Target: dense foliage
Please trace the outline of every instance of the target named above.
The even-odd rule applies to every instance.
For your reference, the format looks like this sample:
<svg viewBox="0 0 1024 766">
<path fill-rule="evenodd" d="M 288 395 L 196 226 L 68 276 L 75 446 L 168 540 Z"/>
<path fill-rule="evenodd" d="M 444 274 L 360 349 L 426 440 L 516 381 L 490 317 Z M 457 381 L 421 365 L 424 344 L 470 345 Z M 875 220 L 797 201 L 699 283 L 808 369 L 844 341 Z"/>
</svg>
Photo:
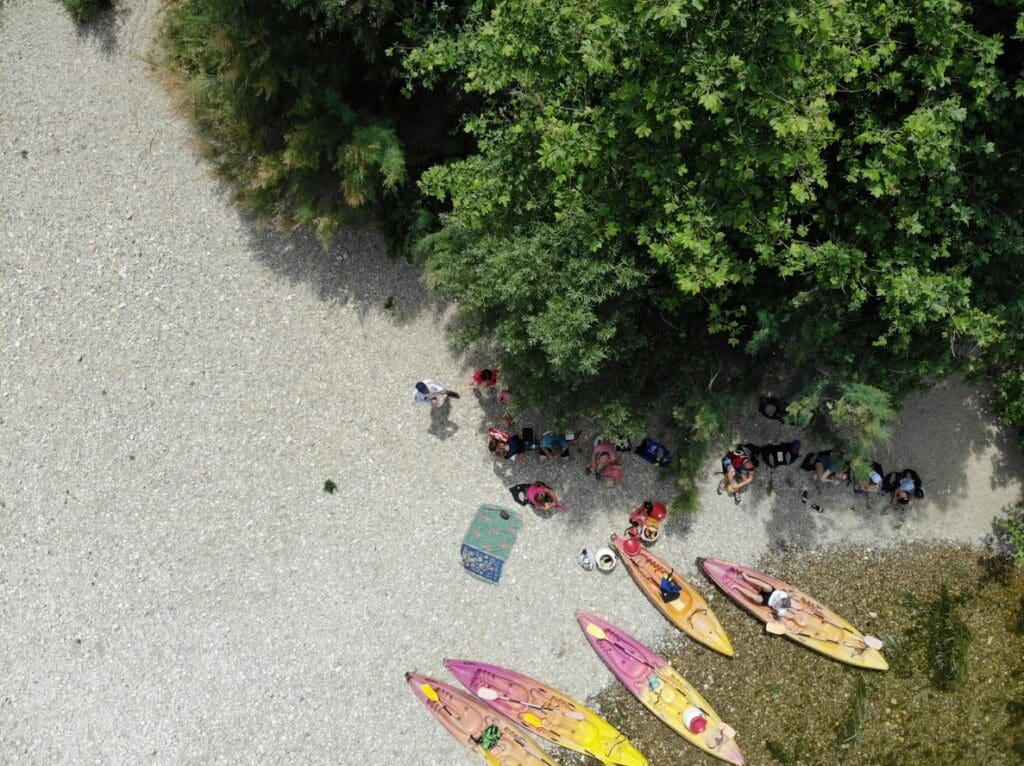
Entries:
<svg viewBox="0 0 1024 766">
<path fill-rule="evenodd" d="M 74 19 L 79 22 L 87 22 L 94 18 L 103 10 L 109 8 L 111 4 L 110 0 L 60 0 L 65 8 Z"/>
<path fill-rule="evenodd" d="M 464 315 L 463 341 L 496 341 L 519 408 L 555 403 L 565 412 L 593 413 L 611 432 L 638 434 L 653 407 L 674 412 L 687 436 L 676 451 L 684 475 L 704 462 L 709 442 L 723 432 L 733 395 L 761 389 L 789 400 L 790 423 L 844 433 L 858 474 L 907 393 L 957 370 L 992 377 L 1002 413 L 1024 425 L 1024 180 L 1022 174 L 1024 19 L 1021 0 L 707 2 L 700 0 L 508 0 L 462 3 L 325 0 L 183 0 L 169 9 L 163 35 L 163 65 L 176 76 L 210 154 L 244 204 L 275 225 L 310 224 L 325 239 L 358 208 L 382 217 L 397 250 L 416 242 L 436 287 L 458 299 Z"/>
<path fill-rule="evenodd" d="M 452 100 L 437 105 L 423 89 L 412 100 L 403 96 L 400 66 L 386 54 L 391 45 L 411 43 L 421 20 L 432 19 L 429 2 L 394 3 L 390 0 L 351 2 L 336 0 L 185 0 L 169 8 L 162 33 L 161 66 L 180 79 L 182 102 L 199 126 L 207 153 L 221 173 L 233 183 L 239 201 L 263 219 L 278 226 L 309 225 L 325 240 L 357 209 L 382 210 L 374 204 L 388 197 L 391 211 L 401 206 L 405 229 L 411 226 L 416 215 L 415 186 L 403 183 L 428 164 L 457 153 L 462 145 L 449 139 Z"/>
<path fill-rule="evenodd" d="M 479 151 L 424 174 L 422 189 L 452 206 L 440 229 L 421 246 L 438 286 L 460 300 L 469 339 L 495 336 L 526 403 L 559 398 L 565 406 L 587 406 L 625 429 L 636 425 L 653 392 L 674 389 L 687 425 L 722 388 L 781 380 L 806 416 L 815 412 L 859 429 L 852 452 L 864 452 L 907 392 L 959 369 L 993 372 L 1006 414 L 1024 423 L 1024 258 L 1022 150 L 1024 95 L 1021 3 L 1008 0 L 966 3 L 953 0 L 705 2 L 701 0 L 504 0 L 474 4 L 456 30 L 440 30 L 405 59 L 412 78 L 427 84 L 453 73 L 482 103 L 464 122 Z"/>
</svg>

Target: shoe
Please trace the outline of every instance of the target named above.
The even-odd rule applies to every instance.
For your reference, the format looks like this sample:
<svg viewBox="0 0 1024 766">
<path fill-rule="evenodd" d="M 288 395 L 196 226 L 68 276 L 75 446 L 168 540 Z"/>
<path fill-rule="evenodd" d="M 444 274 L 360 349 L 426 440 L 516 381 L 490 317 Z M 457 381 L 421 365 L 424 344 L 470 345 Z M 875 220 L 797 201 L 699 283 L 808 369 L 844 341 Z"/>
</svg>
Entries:
<svg viewBox="0 0 1024 766">
<path fill-rule="evenodd" d="M 723 490 L 723 485 L 721 481 L 717 486 L 716 489 L 716 494 L 721 497 Z"/>
<path fill-rule="evenodd" d="M 578 556 L 578 562 L 581 568 L 582 568 L 586 571 L 592 571 L 596 565 L 596 561 L 590 552 L 586 548 L 582 548 Z"/>
<path fill-rule="evenodd" d="M 808 499 L 808 490 L 804 489 L 802 492 L 800 497 L 801 503 L 807 503 Z"/>
<path fill-rule="evenodd" d="M 738 505 L 741 503 L 740 495 L 738 493 L 733 493 L 733 499 L 735 504 Z"/>
</svg>

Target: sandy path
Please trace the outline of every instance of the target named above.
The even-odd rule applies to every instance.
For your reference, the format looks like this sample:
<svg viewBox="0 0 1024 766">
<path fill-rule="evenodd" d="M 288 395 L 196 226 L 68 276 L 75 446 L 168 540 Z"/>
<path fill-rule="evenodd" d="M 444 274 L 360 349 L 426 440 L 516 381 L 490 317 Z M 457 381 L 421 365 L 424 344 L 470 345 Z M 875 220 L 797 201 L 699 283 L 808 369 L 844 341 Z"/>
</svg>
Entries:
<svg viewBox="0 0 1024 766">
<path fill-rule="evenodd" d="M 478 502 L 505 502 L 508 482 L 480 446 L 485 413 L 470 395 L 456 403 L 446 424 L 409 404 L 411 383 L 425 375 L 455 383 L 468 377 L 468 363 L 449 352 L 441 330 L 451 310 L 424 290 L 413 267 L 384 259 L 379 238 L 368 232 L 347 233 L 327 256 L 308 237 L 263 234 L 240 216 L 189 148 L 189 131 L 142 62 L 159 3 L 119 10 L 116 21 L 82 35 L 54 1 L 16 0 L 0 7 L 0 581 L 0 761 L 7 763 L 474 763 L 416 704 L 401 675 L 407 668 L 440 675 L 443 656 L 466 656 L 506 663 L 584 697 L 610 680 L 577 631 L 572 611 L 581 607 L 605 614 L 654 641 L 666 628 L 621 572 L 605 579 L 574 567 L 579 546 L 599 544 L 643 496 L 672 494 L 645 463 L 630 461 L 625 488 L 600 494 L 575 466 L 517 469 L 516 480 L 541 477 L 568 491 L 572 512 L 548 521 L 529 515 L 501 586 L 489 587 L 462 574 L 457 546 Z M 990 528 L 993 513 L 1019 495 L 1024 465 L 962 387 L 953 384 L 911 403 L 893 449 L 930 480 L 931 499 L 904 521 L 830 494 L 827 514 L 815 515 L 795 501 L 801 476 L 792 468 L 794 486 L 738 508 L 715 497 L 708 479 L 703 514 L 673 521 L 657 552 L 681 564 L 706 553 L 751 561 L 775 541 L 820 546 L 846 539 L 886 541 L 934 536 L 975 542 Z M 774 425 L 760 420 L 750 438 L 775 438 Z M 320 490 L 326 477 L 340 485 L 333 497 Z M 957 428 L 966 446 L 946 450 Z"/>
</svg>

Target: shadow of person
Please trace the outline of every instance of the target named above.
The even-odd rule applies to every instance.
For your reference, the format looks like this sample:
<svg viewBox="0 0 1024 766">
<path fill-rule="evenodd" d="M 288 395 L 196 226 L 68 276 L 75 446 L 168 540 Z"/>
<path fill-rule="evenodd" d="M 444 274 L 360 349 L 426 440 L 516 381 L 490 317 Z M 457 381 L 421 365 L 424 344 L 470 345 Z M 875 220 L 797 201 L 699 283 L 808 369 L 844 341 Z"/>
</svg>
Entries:
<svg viewBox="0 0 1024 766">
<path fill-rule="evenodd" d="M 445 440 L 454 435 L 459 429 L 458 424 L 451 420 L 451 399 L 446 396 L 440 406 L 436 407 L 431 407 L 431 422 L 428 432 L 436 438 L 440 440 Z"/>
</svg>

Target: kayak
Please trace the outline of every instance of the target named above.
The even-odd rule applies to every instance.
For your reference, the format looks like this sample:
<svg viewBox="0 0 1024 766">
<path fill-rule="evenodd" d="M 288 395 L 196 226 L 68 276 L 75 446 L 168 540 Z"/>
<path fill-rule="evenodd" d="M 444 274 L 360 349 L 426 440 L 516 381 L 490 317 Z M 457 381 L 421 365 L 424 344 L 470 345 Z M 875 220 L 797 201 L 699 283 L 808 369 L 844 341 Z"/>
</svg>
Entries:
<svg viewBox="0 0 1024 766">
<path fill-rule="evenodd" d="M 543 683 L 517 672 L 494 665 L 462 660 L 445 660 L 445 666 L 468 689 L 503 714 L 535 734 L 563 747 L 591 756 L 607 765 L 616 764 L 623 766 L 648 766 L 648 760 L 632 746 L 626 737 L 596 713 L 580 703 Z"/>
<path fill-rule="evenodd" d="M 445 683 L 419 674 L 407 673 L 406 679 L 413 691 L 448 731 L 467 747 L 476 752 L 489 764 L 505 766 L 559 766 L 534 740 L 512 721 L 475 697 Z"/>
<path fill-rule="evenodd" d="M 734 651 L 729 638 L 704 598 L 695 587 L 662 560 L 643 548 L 633 556 L 626 552 L 623 539 L 613 533 L 611 538 L 633 579 L 651 602 L 656 607 L 678 628 L 695 640 L 727 656 L 732 656 Z M 680 588 L 679 597 L 667 602 L 662 598 L 660 585 L 663 577 L 667 577 Z"/>
<path fill-rule="evenodd" d="M 770 575 L 739 565 L 711 558 L 699 559 L 701 567 L 711 580 L 729 597 L 752 615 L 766 624 L 769 632 L 787 636 L 792 640 L 838 661 L 866 669 L 887 670 L 888 665 L 884 657 L 876 647 L 881 645 L 878 639 L 864 634 L 853 625 L 834 612 L 792 586 Z M 772 589 L 786 591 L 794 602 L 789 614 L 780 621 L 771 609 L 759 598 L 753 598 L 746 590 L 757 592 L 760 588 L 749 579 L 764 583 Z"/>
<path fill-rule="evenodd" d="M 660 656 L 617 626 L 590 614 L 577 613 L 577 618 L 589 643 L 621 683 L 646 707 L 671 728 L 691 743 L 706 752 L 727 762 L 741 766 L 746 761 L 735 741 L 735 731 L 721 720 L 704 697 Z M 706 728 L 696 733 L 687 726 L 684 717 L 692 709 L 697 709 L 706 721 Z"/>
</svg>

